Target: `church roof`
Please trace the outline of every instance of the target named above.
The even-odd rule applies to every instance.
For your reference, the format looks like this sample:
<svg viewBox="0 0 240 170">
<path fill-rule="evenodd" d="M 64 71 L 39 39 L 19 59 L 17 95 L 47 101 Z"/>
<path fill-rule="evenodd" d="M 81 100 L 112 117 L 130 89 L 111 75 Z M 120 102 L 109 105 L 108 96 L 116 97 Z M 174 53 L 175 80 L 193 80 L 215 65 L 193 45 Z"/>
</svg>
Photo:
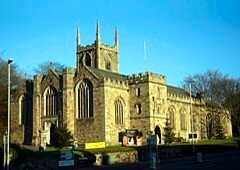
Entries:
<svg viewBox="0 0 240 170">
<path fill-rule="evenodd" d="M 167 85 L 167 92 L 169 93 L 173 93 L 178 95 L 189 96 L 191 95 L 187 92 L 187 91 L 182 88 L 176 87 L 169 85 Z"/>
<path fill-rule="evenodd" d="M 122 74 L 117 73 L 105 70 L 95 68 L 91 67 L 88 67 L 88 69 L 89 69 L 95 74 L 100 77 L 108 77 L 119 80 L 126 80 L 127 78 L 127 76 Z"/>
</svg>

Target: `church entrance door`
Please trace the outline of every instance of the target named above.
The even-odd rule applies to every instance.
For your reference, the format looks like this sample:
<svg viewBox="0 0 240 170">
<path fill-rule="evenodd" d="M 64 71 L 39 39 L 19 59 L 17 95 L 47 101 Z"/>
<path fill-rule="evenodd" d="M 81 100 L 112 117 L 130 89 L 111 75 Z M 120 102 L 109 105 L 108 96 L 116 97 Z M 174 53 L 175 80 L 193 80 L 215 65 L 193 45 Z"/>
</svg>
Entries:
<svg viewBox="0 0 240 170">
<path fill-rule="evenodd" d="M 157 125 L 154 130 L 155 134 L 156 136 L 157 134 L 157 137 L 158 141 L 157 139 L 158 142 L 156 143 L 161 144 L 161 130 L 159 126 Z"/>
</svg>

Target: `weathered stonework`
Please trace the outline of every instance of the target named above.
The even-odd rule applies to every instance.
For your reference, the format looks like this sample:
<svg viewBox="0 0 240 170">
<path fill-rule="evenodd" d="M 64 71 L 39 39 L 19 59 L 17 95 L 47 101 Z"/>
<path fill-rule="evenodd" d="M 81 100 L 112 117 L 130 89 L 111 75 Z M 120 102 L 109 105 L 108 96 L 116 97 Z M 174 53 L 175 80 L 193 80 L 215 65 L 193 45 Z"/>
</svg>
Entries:
<svg viewBox="0 0 240 170">
<path fill-rule="evenodd" d="M 46 75 L 36 75 L 30 86 L 22 86 L 14 96 L 12 104 L 12 117 L 11 121 L 13 129 L 12 137 L 12 141 L 16 143 L 24 143 L 30 136 L 30 143 L 38 146 L 41 142 L 40 137 L 42 133 L 50 135 L 50 130 L 52 125 L 59 126 L 64 126 L 73 134 L 74 140 L 80 143 L 105 141 L 107 145 L 112 145 L 119 144 L 119 133 L 126 131 L 128 129 L 136 129 L 143 133 L 144 141 L 151 130 L 153 133 L 158 127 L 160 130 L 160 135 L 162 140 L 166 121 L 172 113 L 174 116 L 174 131 L 177 137 L 181 137 L 189 141 L 189 135 L 192 131 L 192 119 L 194 116 L 194 133 L 197 133 L 197 139 L 207 138 L 206 119 L 207 113 L 204 102 L 192 96 L 192 111 L 190 111 L 191 99 L 189 93 L 180 88 L 169 86 L 165 76 L 149 72 L 130 75 L 123 75 L 119 73 L 118 39 L 116 31 L 115 36 L 115 42 L 113 46 L 105 45 L 101 43 L 100 38 L 99 27 L 97 27 L 96 37 L 96 41 L 91 45 L 84 46 L 80 44 L 80 36 L 77 34 L 76 68 L 67 68 L 60 73 L 50 69 Z M 231 123 L 226 117 L 222 120 L 225 130 L 225 136 L 231 136 Z M 21 96 L 26 96 L 27 105 L 28 111 L 24 111 Z M 26 115 L 26 121 L 21 123 L 18 122 L 23 113 Z M 117 114 L 121 121 L 117 120 Z M 45 140 L 49 141 L 49 136 Z M 120 104 L 116 105 L 117 100 Z"/>
</svg>

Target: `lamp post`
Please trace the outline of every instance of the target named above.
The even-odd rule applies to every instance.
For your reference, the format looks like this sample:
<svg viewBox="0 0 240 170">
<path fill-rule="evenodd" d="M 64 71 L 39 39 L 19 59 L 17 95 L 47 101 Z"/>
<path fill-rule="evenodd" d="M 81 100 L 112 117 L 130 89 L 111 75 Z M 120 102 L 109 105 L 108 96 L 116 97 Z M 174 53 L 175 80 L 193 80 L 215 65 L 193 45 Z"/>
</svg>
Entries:
<svg viewBox="0 0 240 170">
<path fill-rule="evenodd" d="M 7 170 L 9 170 L 9 165 L 10 161 L 9 157 L 9 153 L 10 137 L 10 84 L 11 86 L 10 81 L 10 77 L 11 73 L 10 75 L 11 68 L 11 64 L 13 61 L 13 59 L 8 59 L 8 119 L 7 134 Z"/>
<path fill-rule="evenodd" d="M 5 170 L 6 166 L 6 142 L 7 132 L 5 132 L 3 136 L 3 151 L 4 155 L 3 153 L 4 157 L 3 162 L 3 166 L 4 170 Z"/>
</svg>

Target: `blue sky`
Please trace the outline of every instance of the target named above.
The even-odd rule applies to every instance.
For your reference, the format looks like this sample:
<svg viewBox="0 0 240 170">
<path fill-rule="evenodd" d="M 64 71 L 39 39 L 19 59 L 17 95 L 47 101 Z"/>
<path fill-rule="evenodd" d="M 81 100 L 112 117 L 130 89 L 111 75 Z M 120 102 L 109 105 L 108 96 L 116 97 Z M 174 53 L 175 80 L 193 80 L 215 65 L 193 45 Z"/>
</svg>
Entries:
<svg viewBox="0 0 240 170">
<path fill-rule="evenodd" d="M 102 41 L 106 43 L 112 44 L 114 40 L 114 30 L 116 26 L 119 31 L 120 55 L 120 71 L 125 74 L 129 74 L 147 71 L 151 71 L 166 75 L 169 84 L 176 85 L 180 85 L 183 79 L 188 75 L 203 72 L 209 69 L 216 69 L 233 77 L 240 77 L 240 0 L 118 0 L 100 0 L 96 1 L 70 0 L 0 0 L 0 55 L 7 59 L 10 55 L 22 71 L 32 74 L 34 69 L 39 64 L 49 60 L 59 62 L 68 66 L 75 67 L 76 56 L 75 55 L 75 43 L 76 27 L 79 26 L 81 35 L 81 43 L 86 44 L 94 43 L 95 37 L 96 20 L 100 20 Z M 147 57 L 144 57 L 144 41 L 146 42 L 147 52 Z"/>
</svg>

